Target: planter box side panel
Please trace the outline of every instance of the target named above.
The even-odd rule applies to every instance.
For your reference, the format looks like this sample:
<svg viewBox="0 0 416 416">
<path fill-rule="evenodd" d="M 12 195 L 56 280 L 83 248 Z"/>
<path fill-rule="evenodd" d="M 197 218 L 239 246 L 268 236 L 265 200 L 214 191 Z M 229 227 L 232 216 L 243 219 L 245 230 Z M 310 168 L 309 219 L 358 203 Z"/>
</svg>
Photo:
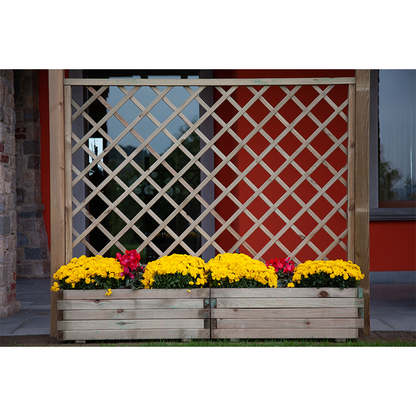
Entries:
<svg viewBox="0 0 416 416">
<path fill-rule="evenodd" d="M 61 333 L 61 340 L 116 340 L 167 339 L 210 338 L 209 321 L 209 310 L 205 305 L 205 299 L 210 296 L 208 290 L 194 290 L 190 292 L 186 290 L 130 290 L 120 289 L 113 291 L 110 296 L 105 296 L 105 291 L 64 291 L 62 300 L 58 302 L 58 308 L 62 313 L 62 320 L 58 322 L 58 329 Z"/>
<path fill-rule="evenodd" d="M 335 288 L 296 288 L 287 290 L 283 289 L 277 289 L 267 292 L 268 288 L 258 295 L 251 297 L 251 293 L 258 289 L 246 289 L 224 292 L 217 288 L 212 295 L 219 296 L 211 300 L 214 307 L 211 311 L 211 338 L 240 338 L 244 339 L 255 338 L 265 339 L 280 338 L 358 338 L 360 328 L 364 327 L 363 319 L 359 315 L 359 308 L 363 307 L 363 299 L 358 298 L 358 289 L 347 289 L 342 290 Z M 266 298 L 267 293 L 272 295 Z"/>
</svg>

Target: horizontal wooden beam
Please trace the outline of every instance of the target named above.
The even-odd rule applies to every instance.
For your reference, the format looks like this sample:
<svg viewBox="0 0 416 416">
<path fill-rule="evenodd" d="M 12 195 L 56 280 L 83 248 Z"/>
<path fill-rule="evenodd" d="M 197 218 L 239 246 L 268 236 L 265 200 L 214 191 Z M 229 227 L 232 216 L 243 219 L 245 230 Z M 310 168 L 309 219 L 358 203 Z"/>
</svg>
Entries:
<svg viewBox="0 0 416 416">
<path fill-rule="evenodd" d="M 288 78 L 248 79 L 140 79 L 136 78 L 120 79 L 81 79 L 69 78 L 64 80 L 64 85 L 103 86 L 190 86 L 238 86 L 245 85 L 250 86 L 263 85 L 325 85 L 348 84 L 355 84 L 355 77 L 341 77 L 339 78 Z"/>
</svg>

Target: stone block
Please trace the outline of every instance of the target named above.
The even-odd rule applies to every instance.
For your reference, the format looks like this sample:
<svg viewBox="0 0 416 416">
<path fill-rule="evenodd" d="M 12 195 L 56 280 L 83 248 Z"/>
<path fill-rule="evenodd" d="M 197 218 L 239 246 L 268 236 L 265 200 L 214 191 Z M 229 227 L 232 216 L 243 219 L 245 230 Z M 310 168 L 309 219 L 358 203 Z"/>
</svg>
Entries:
<svg viewBox="0 0 416 416">
<path fill-rule="evenodd" d="M 6 211 L 14 211 L 16 207 L 16 196 L 14 192 L 12 193 L 14 194 L 6 195 L 5 197 L 6 207 Z"/>
<path fill-rule="evenodd" d="M 10 155 L 12 155 L 12 148 L 11 144 L 5 144 L 4 153 Z"/>
<path fill-rule="evenodd" d="M 4 284 L 8 282 L 9 270 L 9 268 L 7 264 L 0 264 L 0 284 Z"/>
<path fill-rule="evenodd" d="M 29 241 L 27 237 L 23 233 L 17 232 L 17 245 L 18 247 L 27 246 L 29 243 Z"/>
<path fill-rule="evenodd" d="M 5 180 L 3 181 L 4 185 L 4 190 L 6 194 L 10 194 L 12 191 L 12 185 L 11 180 Z"/>
<path fill-rule="evenodd" d="M 0 235 L 10 235 L 11 229 L 11 221 L 9 216 L 7 216 L 3 215 L 5 216 L 0 216 Z"/>
<path fill-rule="evenodd" d="M 18 188 L 20 187 L 16 188 L 16 193 L 17 203 L 23 203 L 25 202 L 26 190 L 23 188 Z"/>
<path fill-rule="evenodd" d="M 21 307 L 21 305 L 19 301 L 15 301 L 11 303 L 11 304 L 3 306 L 0 307 L 0 316 L 1 318 L 5 317 L 9 317 L 20 311 Z"/>
<path fill-rule="evenodd" d="M 9 287 L 4 286 L 2 287 L 0 287 L 0 305 L 2 305 L 6 303 L 8 288 Z"/>
<path fill-rule="evenodd" d="M 50 276 L 50 262 L 48 261 L 45 261 L 41 262 L 35 262 L 33 266 L 33 270 L 35 275 L 39 277 L 40 276 Z"/>
<path fill-rule="evenodd" d="M 26 263 L 22 264 L 18 264 L 17 267 L 17 276 L 20 277 L 27 277 L 32 275 L 33 273 L 33 271 L 32 264 Z"/>
<path fill-rule="evenodd" d="M 47 259 L 48 255 L 47 250 L 45 247 L 38 247 L 34 248 L 26 247 L 24 248 L 25 258 L 28 260 L 40 260 Z"/>
<path fill-rule="evenodd" d="M 12 169 L 8 168 L 4 169 L 3 168 L 3 173 L 2 178 L 3 176 L 3 181 L 11 181 L 11 175 Z"/>
<path fill-rule="evenodd" d="M 42 216 L 42 212 L 38 211 L 26 211 L 22 212 L 18 212 L 17 214 L 17 218 L 22 219 L 30 219 L 41 218 Z"/>
<path fill-rule="evenodd" d="M 30 169 L 39 169 L 41 164 L 41 161 L 40 156 L 30 156 L 28 157 L 27 168 Z"/>
<path fill-rule="evenodd" d="M 40 155 L 40 142 L 38 141 L 31 140 L 29 141 L 25 141 L 23 144 L 23 151 L 24 155 Z"/>
<path fill-rule="evenodd" d="M 17 229 L 17 215 L 15 211 L 13 209 L 10 213 L 11 223 L 11 232 L 14 236 Z"/>
<path fill-rule="evenodd" d="M 30 246 L 39 247 L 46 246 L 48 245 L 48 241 L 46 232 L 42 229 L 41 229 L 37 232 L 28 233 L 29 243 Z"/>
<path fill-rule="evenodd" d="M 18 220 L 18 225 L 17 230 L 28 236 L 30 232 L 38 232 L 44 230 L 44 224 L 43 219 L 39 218 L 41 219 L 26 220 L 22 221 L 23 220 Z"/>
<path fill-rule="evenodd" d="M 25 134 L 27 132 L 27 128 L 24 126 L 17 127 L 17 125 L 15 129 L 15 134 Z"/>
</svg>

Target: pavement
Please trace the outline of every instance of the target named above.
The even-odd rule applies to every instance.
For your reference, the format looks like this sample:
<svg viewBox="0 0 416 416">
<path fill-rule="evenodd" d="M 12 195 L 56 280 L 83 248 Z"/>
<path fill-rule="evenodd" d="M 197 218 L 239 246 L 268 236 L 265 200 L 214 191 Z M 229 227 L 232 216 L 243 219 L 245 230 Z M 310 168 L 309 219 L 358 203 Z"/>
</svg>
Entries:
<svg viewBox="0 0 416 416">
<path fill-rule="evenodd" d="M 45 346 L 50 345 L 59 345 L 55 338 L 50 338 L 50 279 L 17 279 L 17 299 L 21 304 L 21 310 L 13 316 L 0 319 L 0 346 L 23 345 Z M 364 338 L 370 340 L 404 340 L 414 342 L 416 347 L 416 285 L 410 284 L 375 284 L 370 286 L 370 323 L 371 335 Z"/>
</svg>

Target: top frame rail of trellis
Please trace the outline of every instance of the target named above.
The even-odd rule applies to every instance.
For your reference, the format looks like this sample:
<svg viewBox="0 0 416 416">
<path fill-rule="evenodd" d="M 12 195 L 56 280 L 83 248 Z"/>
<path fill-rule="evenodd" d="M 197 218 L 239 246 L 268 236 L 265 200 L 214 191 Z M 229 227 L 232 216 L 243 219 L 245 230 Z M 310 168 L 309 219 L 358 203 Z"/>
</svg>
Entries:
<svg viewBox="0 0 416 416">
<path fill-rule="evenodd" d="M 80 79 L 70 78 L 64 79 L 64 86 L 130 86 L 175 86 L 249 86 L 280 85 L 284 86 L 293 85 L 347 85 L 355 84 L 355 77 L 340 77 L 338 78 L 278 78 L 256 79 L 167 79 L 145 79 L 133 78 L 123 79 L 119 78 L 113 79 Z"/>
</svg>

